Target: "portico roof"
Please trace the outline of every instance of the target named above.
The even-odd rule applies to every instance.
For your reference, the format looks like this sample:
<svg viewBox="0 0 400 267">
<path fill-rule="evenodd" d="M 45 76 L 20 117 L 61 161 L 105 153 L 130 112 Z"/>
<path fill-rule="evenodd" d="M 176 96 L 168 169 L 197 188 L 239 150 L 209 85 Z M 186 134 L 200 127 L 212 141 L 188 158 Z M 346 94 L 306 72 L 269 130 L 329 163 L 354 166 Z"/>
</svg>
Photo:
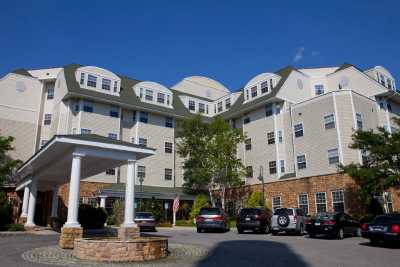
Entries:
<svg viewBox="0 0 400 267">
<path fill-rule="evenodd" d="M 155 149 L 142 146 L 93 134 L 82 134 L 78 135 L 56 135 L 44 146 L 30 158 L 18 169 L 16 174 L 17 180 L 17 190 L 21 189 L 35 179 L 39 190 L 49 190 L 54 186 L 63 184 L 69 182 L 71 174 L 71 165 L 73 154 L 78 154 L 82 156 L 81 179 L 89 177 L 103 172 L 107 169 L 118 167 L 127 163 L 127 160 L 138 160 L 155 154 Z"/>
</svg>

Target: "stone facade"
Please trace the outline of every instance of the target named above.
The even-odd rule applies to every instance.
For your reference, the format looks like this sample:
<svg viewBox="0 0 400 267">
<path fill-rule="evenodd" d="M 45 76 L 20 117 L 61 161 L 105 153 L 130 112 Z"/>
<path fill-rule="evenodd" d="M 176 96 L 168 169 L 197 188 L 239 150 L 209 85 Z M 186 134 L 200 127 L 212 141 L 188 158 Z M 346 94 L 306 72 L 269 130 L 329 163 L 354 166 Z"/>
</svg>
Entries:
<svg viewBox="0 0 400 267">
<path fill-rule="evenodd" d="M 140 237 L 140 232 L 139 227 L 125 227 L 121 226 L 118 230 L 118 238 L 121 240 L 128 240 Z"/>
<path fill-rule="evenodd" d="M 74 251 L 74 255 L 78 258 L 84 260 L 107 262 L 121 262 L 154 260 L 164 258 L 168 255 L 168 242 L 167 238 L 151 237 L 141 237 L 143 238 L 138 238 L 127 241 L 122 241 L 118 239 L 79 239 L 75 240 Z"/>
<path fill-rule="evenodd" d="M 59 246 L 64 249 L 73 249 L 74 247 L 74 241 L 75 239 L 79 239 L 83 237 L 83 228 L 79 227 L 72 227 L 68 228 L 64 227 L 61 229 L 61 233 L 59 242 Z"/>
</svg>

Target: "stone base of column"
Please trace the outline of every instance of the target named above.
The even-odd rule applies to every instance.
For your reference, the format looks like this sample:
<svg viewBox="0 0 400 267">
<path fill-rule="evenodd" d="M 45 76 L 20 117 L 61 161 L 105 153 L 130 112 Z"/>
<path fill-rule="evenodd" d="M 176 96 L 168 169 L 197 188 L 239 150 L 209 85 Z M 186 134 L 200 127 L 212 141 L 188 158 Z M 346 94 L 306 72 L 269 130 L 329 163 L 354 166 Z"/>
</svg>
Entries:
<svg viewBox="0 0 400 267">
<path fill-rule="evenodd" d="M 140 231 L 139 227 L 131 227 L 121 226 L 118 230 L 118 238 L 121 240 L 128 240 L 141 237 L 140 236 Z"/>
<path fill-rule="evenodd" d="M 30 231 L 34 231 L 39 228 L 40 228 L 39 226 L 35 225 L 24 225 L 24 230 L 28 232 Z"/>
<path fill-rule="evenodd" d="M 60 248 L 65 249 L 73 249 L 74 247 L 74 240 L 83 237 L 83 228 L 81 227 L 62 227 L 61 229 L 61 233 L 59 241 L 59 244 Z"/>
</svg>

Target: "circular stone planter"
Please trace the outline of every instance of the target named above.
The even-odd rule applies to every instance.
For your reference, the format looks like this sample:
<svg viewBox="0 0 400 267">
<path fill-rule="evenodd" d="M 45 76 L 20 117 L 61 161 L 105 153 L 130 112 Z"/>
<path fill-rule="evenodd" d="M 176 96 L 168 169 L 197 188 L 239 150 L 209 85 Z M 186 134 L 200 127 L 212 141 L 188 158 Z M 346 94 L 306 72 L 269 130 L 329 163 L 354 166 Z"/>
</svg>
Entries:
<svg viewBox="0 0 400 267">
<path fill-rule="evenodd" d="M 109 262 L 137 262 L 161 259 L 167 257 L 168 253 L 168 242 L 167 238 L 155 237 L 140 237 L 138 238 L 130 239 L 125 241 L 115 238 L 89 238 L 75 239 L 74 244 L 73 255 L 82 260 Z"/>
</svg>

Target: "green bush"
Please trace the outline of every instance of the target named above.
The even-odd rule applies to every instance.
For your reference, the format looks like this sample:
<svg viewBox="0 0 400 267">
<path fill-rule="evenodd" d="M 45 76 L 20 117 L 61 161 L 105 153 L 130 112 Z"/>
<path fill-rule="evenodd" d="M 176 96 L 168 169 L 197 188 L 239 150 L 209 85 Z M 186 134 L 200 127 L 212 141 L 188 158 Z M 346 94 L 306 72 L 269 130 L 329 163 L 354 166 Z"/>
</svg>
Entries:
<svg viewBox="0 0 400 267">
<path fill-rule="evenodd" d="M 252 192 L 249 198 L 247 199 L 246 204 L 246 208 L 252 208 L 261 207 L 262 205 L 262 193 L 260 192 L 255 192 L 257 191 L 253 192 Z"/>
<path fill-rule="evenodd" d="M 6 194 L 4 192 L 0 192 L 0 229 L 5 228 L 5 226 L 12 223 L 12 214 L 13 212 L 11 203 L 7 200 Z"/>
<path fill-rule="evenodd" d="M 193 220 L 176 220 L 176 224 L 174 225 L 179 226 L 192 227 L 196 225 L 194 224 Z"/>
<path fill-rule="evenodd" d="M 88 205 L 84 204 L 79 207 L 79 222 L 83 228 L 84 229 L 99 229 L 103 228 L 107 218 L 107 213 L 105 209 L 103 208 L 96 208 L 90 205 Z"/>
<path fill-rule="evenodd" d="M 205 195 L 199 195 L 195 198 L 192 209 L 190 213 L 190 220 L 192 220 L 197 216 L 199 215 L 200 211 L 201 208 L 205 207 L 209 207 L 208 197 Z"/>
<path fill-rule="evenodd" d="M 24 226 L 25 225 L 19 224 L 8 224 L 10 225 L 6 225 L 5 229 L 7 230 L 5 231 L 25 231 Z"/>
<path fill-rule="evenodd" d="M 107 218 L 107 225 L 112 225 L 119 226 L 123 223 L 124 217 L 124 205 L 122 201 L 118 200 L 116 200 L 113 204 L 112 211 L 111 215 Z"/>
</svg>

